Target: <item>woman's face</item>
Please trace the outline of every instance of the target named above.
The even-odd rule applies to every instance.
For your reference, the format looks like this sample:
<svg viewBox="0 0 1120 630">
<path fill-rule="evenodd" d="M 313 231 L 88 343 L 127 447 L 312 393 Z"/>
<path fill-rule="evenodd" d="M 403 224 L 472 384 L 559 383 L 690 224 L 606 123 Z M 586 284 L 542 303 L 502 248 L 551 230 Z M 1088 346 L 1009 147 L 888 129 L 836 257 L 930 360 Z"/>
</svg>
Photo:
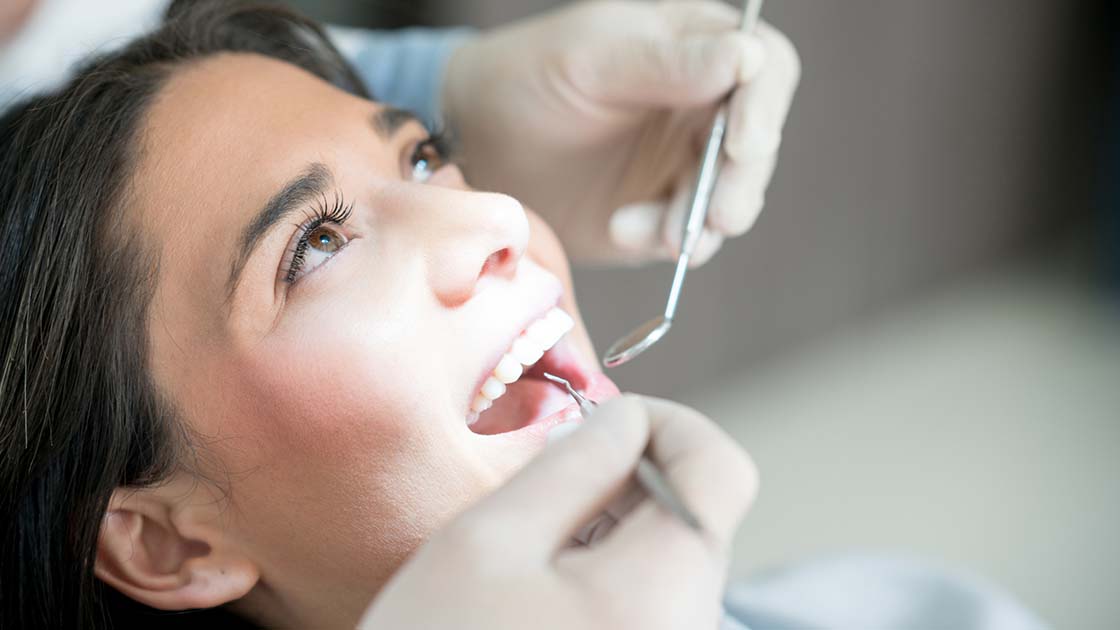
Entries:
<svg viewBox="0 0 1120 630">
<path fill-rule="evenodd" d="M 156 384 L 180 410 L 204 455 L 196 464 L 229 491 L 222 527 L 260 569 L 261 585 L 294 609 L 363 604 L 412 550 L 450 517 L 510 476 L 541 448 L 548 427 L 573 415 L 574 405 L 559 389 L 537 378 L 542 370 L 556 371 L 600 399 L 617 391 L 596 369 L 589 338 L 580 322 L 470 428 L 481 387 L 521 335 L 513 354 L 529 354 L 563 330 L 563 316 L 550 315 L 546 325 L 530 326 L 557 306 L 579 322 L 564 254 L 549 227 L 510 197 L 470 190 L 455 166 L 443 165 L 423 126 L 401 112 L 347 94 L 295 66 L 255 55 L 229 54 L 202 60 L 173 74 L 146 118 L 129 209 L 145 239 L 161 256 L 150 316 L 151 358 Z"/>
</svg>

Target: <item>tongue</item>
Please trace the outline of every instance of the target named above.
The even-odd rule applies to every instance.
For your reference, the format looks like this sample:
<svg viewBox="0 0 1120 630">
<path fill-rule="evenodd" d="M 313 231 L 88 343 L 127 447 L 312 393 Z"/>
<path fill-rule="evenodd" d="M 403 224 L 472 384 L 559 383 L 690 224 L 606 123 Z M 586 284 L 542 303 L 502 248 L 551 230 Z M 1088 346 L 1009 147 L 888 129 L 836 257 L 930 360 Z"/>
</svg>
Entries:
<svg viewBox="0 0 1120 630">
<path fill-rule="evenodd" d="M 573 402 L 567 394 L 548 381 L 526 375 L 514 383 L 509 385 L 505 393 L 495 401 L 491 408 L 481 413 L 478 420 L 470 427 L 475 433 L 489 435 L 518 430 L 547 417 L 565 408 Z"/>
</svg>

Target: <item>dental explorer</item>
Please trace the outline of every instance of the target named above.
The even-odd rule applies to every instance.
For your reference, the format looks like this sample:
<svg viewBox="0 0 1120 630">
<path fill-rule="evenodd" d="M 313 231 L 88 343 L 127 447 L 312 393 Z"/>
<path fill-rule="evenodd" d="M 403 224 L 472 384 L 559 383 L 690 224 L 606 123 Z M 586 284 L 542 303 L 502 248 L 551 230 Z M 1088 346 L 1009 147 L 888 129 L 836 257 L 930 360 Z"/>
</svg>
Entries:
<svg viewBox="0 0 1120 630">
<path fill-rule="evenodd" d="M 723 100 L 713 121 L 705 147 L 692 195 L 688 214 L 683 227 L 681 246 L 667 302 L 663 314 L 648 321 L 618 340 L 609 347 L 602 361 L 606 367 L 614 367 L 630 361 L 660 340 L 671 328 L 691 256 L 703 230 L 711 197 L 719 167 L 720 155 L 728 118 L 728 108 L 731 95 L 729 93 Z M 756 27 L 763 0 L 745 0 L 740 28 L 744 32 L 752 32 Z"/>
<path fill-rule="evenodd" d="M 636 470 L 636 479 L 642 487 L 657 503 L 677 516 L 685 523 L 696 531 L 701 529 L 700 523 L 673 489 L 652 461 L 643 454 L 639 460 Z M 568 380 L 548 373 L 543 373 L 545 378 L 565 388 L 570 396 L 577 402 L 581 415 L 585 419 L 590 417 L 597 405 L 574 388 Z"/>
</svg>

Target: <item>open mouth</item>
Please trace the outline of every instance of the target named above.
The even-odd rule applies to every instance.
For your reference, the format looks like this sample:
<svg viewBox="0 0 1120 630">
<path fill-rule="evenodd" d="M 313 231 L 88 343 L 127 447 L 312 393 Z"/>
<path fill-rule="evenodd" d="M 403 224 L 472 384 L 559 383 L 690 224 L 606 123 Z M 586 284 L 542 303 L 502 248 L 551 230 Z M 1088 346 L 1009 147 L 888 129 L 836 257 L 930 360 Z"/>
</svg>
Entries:
<svg viewBox="0 0 1120 630">
<path fill-rule="evenodd" d="M 564 336 L 575 326 L 572 318 L 560 308 L 553 308 L 528 326 L 514 341 L 485 380 L 473 401 L 467 417 L 467 426 L 477 434 L 492 435 L 517 431 L 533 425 L 549 425 L 580 420 L 579 407 L 563 388 L 544 378 L 546 372 L 563 378 L 595 401 L 618 393 L 611 381 L 587 364 L 587 360 Z"/>
</svg>

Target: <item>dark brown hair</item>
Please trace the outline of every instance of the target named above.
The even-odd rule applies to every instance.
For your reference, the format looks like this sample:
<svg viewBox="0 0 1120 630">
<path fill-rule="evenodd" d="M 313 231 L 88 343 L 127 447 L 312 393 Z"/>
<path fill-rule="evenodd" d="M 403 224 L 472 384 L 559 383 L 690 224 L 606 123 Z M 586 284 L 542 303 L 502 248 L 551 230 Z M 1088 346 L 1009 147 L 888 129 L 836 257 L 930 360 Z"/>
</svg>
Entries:
<svg viewBox="0 0 1120 630">
<path fill-rule="evenodd" d="M 159 29 L 118 50 L 88 62 L 61 90 L 18 104 L 0 118 L 0 379 L 0 628 L 132 626 L 126 615 L 158 613 L 126 603 L 92 575 L 98 532 L 113 489 L 160 483 L 190 447 L 190 437 L 148 377 L 146 316 L 160 259 L 123 217 L 122 207 L 135 157 L 136 136 L 150 102 L 177 66 L 220 52 L 252 52 L 290 62 L 349 92 L 366 96 L 364 87 L 316 23 L 284 8 L 223 0 L 174 2 Z M 185 616 L 172 614 L 143 624 L 164 626 Z"/>
</svg>

